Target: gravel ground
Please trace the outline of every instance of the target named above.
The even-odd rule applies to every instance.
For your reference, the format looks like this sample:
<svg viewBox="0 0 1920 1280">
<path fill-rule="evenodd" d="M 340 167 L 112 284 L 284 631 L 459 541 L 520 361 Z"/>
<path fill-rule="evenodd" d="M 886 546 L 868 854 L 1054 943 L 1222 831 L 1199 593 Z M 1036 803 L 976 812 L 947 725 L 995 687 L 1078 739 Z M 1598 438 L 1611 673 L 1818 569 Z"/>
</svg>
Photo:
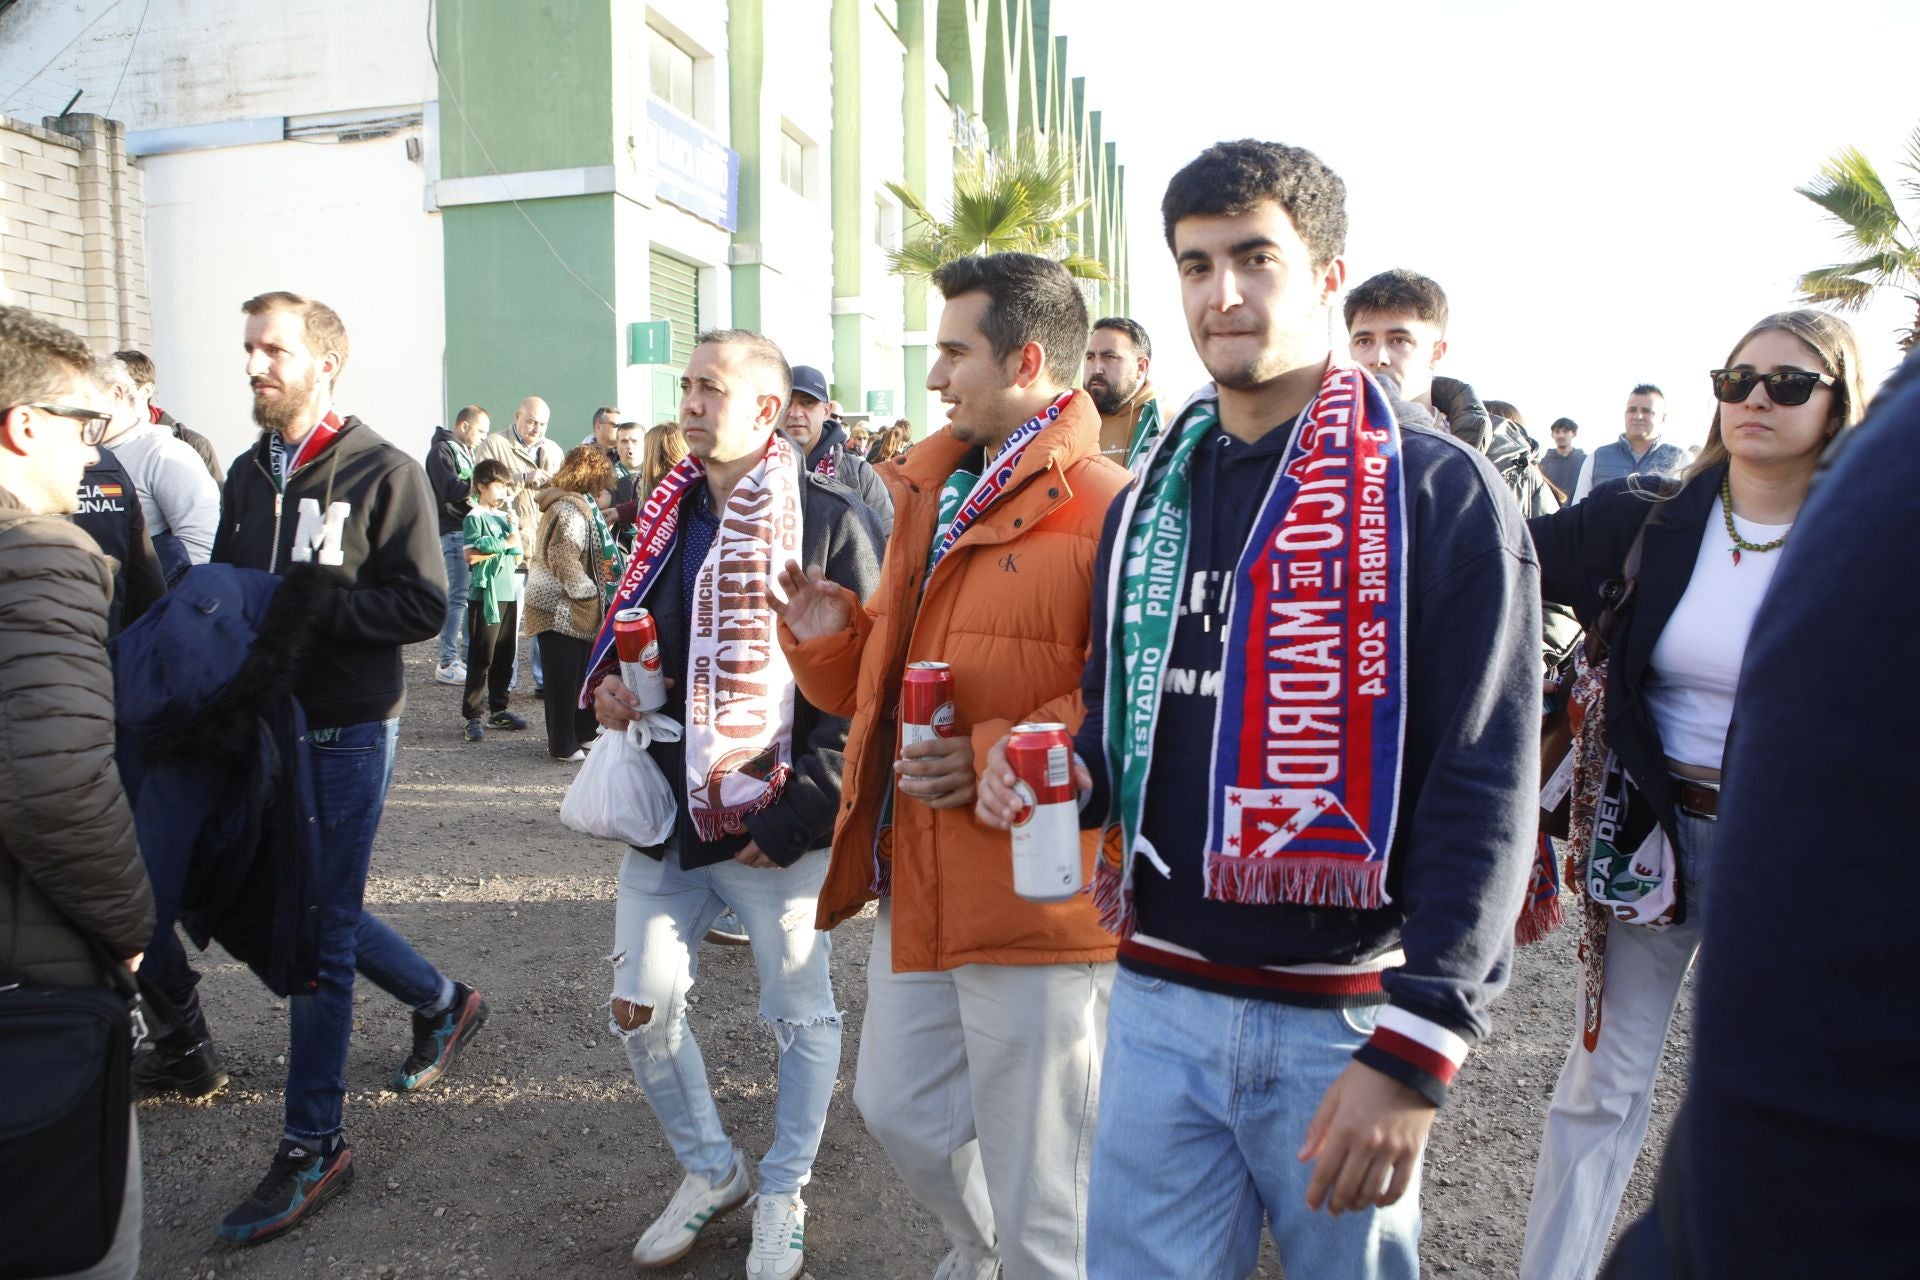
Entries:
<svg viewBox="0 0 1920 1280">
<path fill-rule="evenodd" d="M 348 1071 L 347 1123 L 357 1183 L 303 1228 L 244 1252 L 217 1243 L 212 1228 L 263 1173 L 279 1131 L 286 1034 L 285 1006 L 216 948 L 202 958 L 204 999 L 234 1083 L 210 1101 L 150 1100 L 140 1107 L 147 1185 L 144 1277 L 578 1277 L 626 1275 L 632 1241 L 670 1196 L 681 1175 L 604 1022 L 617 850 L 560 828 L 556 809 L 575 767 L 548 759 L 536 701 L 516 701 L 535 726 L 524 734 L 493 733 L 482 745 L 460 742 L 456 690 L 431 683 L 430 643 L 410 653 L 411 696 L 367 901 L 445 971 L 486 993 L 492 1017 L 447 1081 L 407 1099 L 383 1087 L 411 1041 L 405 1009 L 363 983 Z M 1495 1009 L 1495 1035 L 1470 1058 L 1434 1131 L 1424 1182 L 1423 1271 L 1433 1276 L 1500 1277 L 1515 1273 L 1544 1109 L 1570 1036 L 1578 974 L 1570 930 L 1520 954 L 1512 984 Z M 944 1250 L 936 1224 L 906 1193 L 848 1098 L 862 1019 L 870 919 L 853 919 L 834 933 L 835 988 L 848 1017 L 842 1072 L 808 1198 L 809 1275 L 878 1280 L 929 1276 Z M 776 1076 L 772 1042 L 757 1019 L 753 971 L 744 948 L 704 947 L 692 1014 L 722 1115 L 739 1145 L 755 1159 L 770 1141 Z M 1685 997 L 1662 1069 L 1651 1138 L 1629 1189 L 1628 1214 L 1645 1206 L 1684 1069 L 1689 1008 Z M 671 1277 L 741 1276 L 751 1220 L 741 1212 L 711 1228 Z M 1258 1276 L 1279 1277 L 1269 1241 Z"/>
</svg>

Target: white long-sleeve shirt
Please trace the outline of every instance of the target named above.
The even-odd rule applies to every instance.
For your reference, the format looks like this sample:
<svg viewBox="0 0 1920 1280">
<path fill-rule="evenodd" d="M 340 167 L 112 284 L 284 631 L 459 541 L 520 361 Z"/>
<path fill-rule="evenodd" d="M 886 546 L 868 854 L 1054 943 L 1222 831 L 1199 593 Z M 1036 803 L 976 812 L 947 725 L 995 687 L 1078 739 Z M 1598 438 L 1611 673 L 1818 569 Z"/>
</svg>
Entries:
<svg viewBox="0 0 1920 1280">
<path fill-rule="evenodd" d="M 193 565 L 208 562 L 219 518 L 220 490 L 196 452 L 163 426 L 147 422 L 108 442 L 132 479 L 150 535 L 170 534 L 181 541 Z"/>
</svg>

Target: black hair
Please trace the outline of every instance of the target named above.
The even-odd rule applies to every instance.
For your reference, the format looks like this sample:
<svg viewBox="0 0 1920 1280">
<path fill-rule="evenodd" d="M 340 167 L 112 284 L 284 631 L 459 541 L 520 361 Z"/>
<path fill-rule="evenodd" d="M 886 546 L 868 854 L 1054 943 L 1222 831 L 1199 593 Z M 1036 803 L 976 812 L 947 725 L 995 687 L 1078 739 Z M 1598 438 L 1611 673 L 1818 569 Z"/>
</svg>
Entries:
<svg viewBox="0 0 1920 1280">
<path fill-rule="evenodd" d="M 1496 399 L 1488 399 L 1483 402 L 1489 413 L 1506 419 L 1521 427 L 1526 427 L 1525 420 L 1518 408 L 1510 402 Z"/>
<path fill-rule="evenodd" d="M 471 487 L 476 493 L 483 485 L 495 483 L 512 483 L 512 473 L 505 463 L 496 458 L 483 458 L 475 463 L 471 477 Z"/>
<path fill-rule="evenodd" d="M 1577 434 L 1579 427 L 1576 421 L 1568 417 L 1562 417 L 1555 420 L 1549 428 L 1550 432 L 1566 429 Z"/>
<path fill-rule="evenodd" d="M 789 404 L 792 391 L 791 367 L 777 344 L 757 331 L 741 328 L 706 330 L 696 336 L 696 346 L 714 344 L 744 348 L 747 356 L 747 365 L 758 376 L 757 387 L 764 394 L 776 395 L 783 406 Z"/>
<path fill-rule="evenodd" d="M 1087 307 L 1076 282 L 1061 264 L 1050 259 L 1020 252 L 958 258 L 936 269 L 931 279 L 946 301 L 977 291 L 987 293 L 990 302 L 979 324 L 996 358 L 1002 360 L 1031 341 L 1043 349 L 1046 370 L 1061 387 L 1072 385 L 1083 359 L 1089 330 Z"/>
<path fill-rule="evenodd" d="M 1449 316 L 1448 301 L 1443 289 L 1433 279 L 1406 269 L 1395 268 L 1374 275 L 1357 286 L 1348 294 L 1344 304 L 1344 321 L 1350 332 L 1357 316 L 1364 313 L 1410 313 L 1445 334 Z"/>
<path fill-rule="evenodd" d="M 1630 397 L 1637 395 L 1646 395 L 1659 396 L 1665 400 L 1664 392 L 1657 385 L 1650 383 L 1641 383 L 1634 386 L 1630 393 Z"/>
<path fill-rule="evenodd" d="M 1110 316 L 1097 319 L 1092 326 L 1092 332 L 1096 333 L 1102 329 L 1118 331 L 1126 335 L 1138 354 L 1150 359 L 1152 354 L 1150 340 L 1144 327 L 1129 317 Z"/>
<path fill-rule="evenodd" d="M 1346 192 L 1344 181 L 1309 150 L 1250 138 L 1216 143 L 1180 170 L 1169 183 L 1162 204 L 1163 227 L 1169 249 L 1173 251 L 1175 226 L 1184 218 L 1196 216 L 1229 216 L 1247 213 L 1264 201 L 1272 201 L 1285 211 L 1309 252 L 1311 263 L 1317 270 L 1344 251 L 1348 222 L 1344 205 Z"/>
</svg>

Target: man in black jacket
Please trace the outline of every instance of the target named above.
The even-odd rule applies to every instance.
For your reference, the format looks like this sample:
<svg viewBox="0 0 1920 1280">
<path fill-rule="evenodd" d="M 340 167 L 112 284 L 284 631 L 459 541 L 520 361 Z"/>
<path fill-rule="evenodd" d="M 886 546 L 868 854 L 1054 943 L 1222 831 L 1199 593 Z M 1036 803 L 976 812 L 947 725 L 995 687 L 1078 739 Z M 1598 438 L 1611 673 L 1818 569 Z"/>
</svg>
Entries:
<svg viewBox="0 0 1920 1280">
<path fill-rule="evenodd" d="M 893 513 L 891 497 L 866 460 L 847 447 L 847 434 L 843 424 L 831 414 L 825 378 L 820 371 L 809 366 L 794 366 L 792 392 L 782 425 L 786 433 L 803 454 L 808 470 L 847 487 L 874 513 L 884 536 L 890 536 Z"/>
<path fill-rule="evenodd" d="M 246 366 L 262 438 L 228 470 L 213 560 L 277 573 L 296 563 L 317 563 L 332 579 L 321 626 L 295 675 L 295 691 L 308 719 L 323 862 L 317 897 L 321 920 L 316 989 L 292 998 L 284 1134 L 265 1178 L 221 1223 L 220 1236 L 237 1244 L 256 1243 L 288 1229 L 352 1182 L 352 1158 L 341 1132 L 345 1064 L 354 1015 L 353 982 L 356 968 L 413 1009 L 414 1049 L 394 1077 L 393 1088 L 406 1092 L 438 1080 L 485 1019 L 488 1008 L 478 992 L 445 978 L 390 927 L 361 909 L 369 858 L 389 782 L 405 690 L 401 646 L 433 637 L 444 622 L 446 582 L 436 535 L 435 503 L 419 464 L 353 417 L 336 413 L 333 392 L 348 353 L 347 331 L 331 307 L 295 294 L 272 291 L 244 302 Z"/>
<path fill-rule="evenodd" d="M 467 603 L 468 572 L 461 528 L 469 509 L 474 451 L 490 430 L 490 416 L 478 405 L 463 406 L 456 416 L 451 430 L 436 428 L 426 463 L 427 479 L 435 499 L 439 537 L 448 583 L 446 618 L 439 635 L 435 681 L 445 684 L 464 685 L 465 665 L 462 656 Z"/>
<path fill-rule="evenodd" d="M 0 305 L 0 684 L 7 708 L 0 721 L 0 988 L 17 981 L 58 986 L 106 986 L 109 980 L 99 953 L 132 966 L 154 925 L 154 902 L 114 757 L 113 683 L 104 647 L 111 571 L 87 536 L 62 517 L 73 511 L 82 472 L 107 425 L 92 412 L 87 384 L 91 354 L 81 338 L 21 308 Z M 130 1126 L 125 1187 L 112 1240 L 60 1239 L 82 1256 L 91 1242 L 99 1260 L 83 1274 L 117 1279 L 138 1274 L 143 1213 L 137 1127 L 131 1113 L 104 1120 Z M 31 1188 L 12 1178 L 0 1200 L 0 1239 L 14 1247 L 53 1228 L 45 1214 L 60 1211 L 52 1181 Z M 51 1087 L 40 1094 L 52 1108 L 58 1096 Z M 88 1154 L 62 1151 L 63 1160 Z"/>
<path fill-rule="evenodd" d="M 760 980 L 760 1007 L 779 1048 L 779 1093 L 773 1145 L 762 1162 L 749 1274 L 789 1278 L 800 1270 L 806 1207 L 800 1198 L 823 1130 L 840 1056 L 841 1022 L 830 984 L 828 936 L 811 927 L 840 796 L 847 720 L 822 713 L 799 694 L 777 641 L 770 597 L 775 568 L 794 554 L 864 599 L 878 583 L 881 542 L 870 512 L 842 486 L 801 470 L 798 450 L 776 431 L 789 390 L 789 369 L 775 344 L 748 330 L 702 334 L 682 380 L 681 424 L 703 474 L 638 522 L 635 550 L 617 604 L 645 603 L 659 627 L 660 664 L 673 681 L 661 712 L 686 726 L 686 738 L 649 746 L 676 802 L 675 830 L 661 847 L 629 850 L 621 867 L 615 933 L 611 1028 L 687 1175 L 680 1189 L 633 1249 L 638 1267 L 661 1268 L 684 1256 L 708 1219 L 743 1203 L 753 1189 L 749 1170 L 727 1136 L 706 1086 L 704 1065 L 685 1017 L 692 948 L 723 909 L 731 908 L 749 936 Z M 598 682 L 594 710 L 610 732 L 627 730 L 639 707 L 617 675 Z M 594 671 L 606 670 L 607 637 L 603 634 Z"/>
</svg>

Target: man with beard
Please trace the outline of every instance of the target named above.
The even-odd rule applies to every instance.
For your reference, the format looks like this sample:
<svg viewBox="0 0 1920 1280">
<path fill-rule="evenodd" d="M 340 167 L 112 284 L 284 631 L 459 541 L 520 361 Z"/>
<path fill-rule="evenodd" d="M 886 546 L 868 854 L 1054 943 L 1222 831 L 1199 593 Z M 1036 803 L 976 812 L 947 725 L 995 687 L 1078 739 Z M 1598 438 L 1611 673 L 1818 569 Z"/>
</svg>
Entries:
<svg viewBox="0 0 1920 1280">
<path fill-rule="evenodd" d="M 261 1182 L 222 1222 L 218 1234 L 234 1244 L 255 1244 L 286 1231 L 352 1182 L 354 1163 L 341 1131 L 347 1052 L 355 1015 L 353 988 L 356 968 L 413 1010 L 413 1049 L 389 1086 L 404 1093 L 432 1083 L 447 1071 L 488 1014 L 479 992 L 445 978 L 389 926 L 361 909 L 370 853 L 390 780 L 404 691 L 402 646 L 435 637 L 444 622 L 446 584 L 433 501 L 421 466 L 358 419 L 337 413 L 333 392 L 348 356 L 348 336 L 338 314 L 321 302 L 286 292 L 268 292 L 244 302 L 246 365 L 261 439 L 231 465 L 224 488 L 213 560 L 277 573 L 297 563 L 320 565 L 331 595 L 316 612 L 319 628 L 295 673 L 294 691 L 307 717 L 321 860 L 314 899 L 320 917 L 315 987 L 291 997 L 283 1137 Z M 164 973 L 141 972 L 179 1006 L 191 1006 L 191 1021 L 175 1045 L 158 1044 L 157 1053 L 191 1048 L 207 1034 L 176 942 Z M 156 942 L 172 940 L 171 922 L 163 920 Z"/>
<path fill-rule="evenodd" d="M 891 534 L 893 510 L 892 499 L 866 459 L 848 446 L 848 433 L 837 417 L 831 416 L 826 379 L 818 369 L 808 366 L 792 366 L 793 389 L 783 422 L 784 431 L 804 457 L 805 469 L 850 489 L 878 519 L 884 537 Z"/>
<path fill-rule="evenodd" d="M 1160 431 L 1161 420 L 1156 391 L 1148 380 L 1152 343 L 1143 327 L 1130 318 L 1114 316 L 1097 320 L 1089 337 L 1083 386 L 1100 415 L 1100 452 L 1124 464 Z"/>
</svg>

